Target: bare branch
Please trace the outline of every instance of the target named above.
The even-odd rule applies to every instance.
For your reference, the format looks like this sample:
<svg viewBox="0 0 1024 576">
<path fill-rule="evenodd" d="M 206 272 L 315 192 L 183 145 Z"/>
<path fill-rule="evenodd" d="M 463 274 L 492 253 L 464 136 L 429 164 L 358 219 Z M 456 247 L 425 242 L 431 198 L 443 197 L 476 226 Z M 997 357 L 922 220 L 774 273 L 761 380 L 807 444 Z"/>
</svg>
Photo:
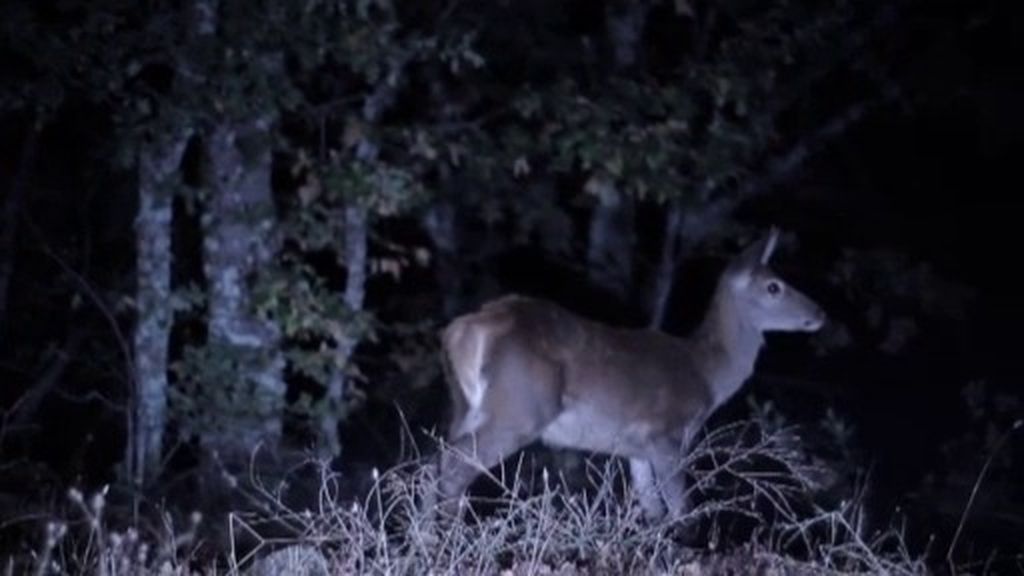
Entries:
<svg viewBox="0 0 1024 576">
<path fill-rule="evenodd" d="M 37 413 L 43 401 L 58 384 L 68 365 L 77 352 L 83 340 L 83 334 L 79 331 L 74 331 L 69 335 L 65 344 L 56 350 L 52 348 L 44 354 L 48 360 L 46 367 L 36 380 L 17 401 L 9 414 L 9 424 L 14 430 L 27 426 Z"/>
</svg>

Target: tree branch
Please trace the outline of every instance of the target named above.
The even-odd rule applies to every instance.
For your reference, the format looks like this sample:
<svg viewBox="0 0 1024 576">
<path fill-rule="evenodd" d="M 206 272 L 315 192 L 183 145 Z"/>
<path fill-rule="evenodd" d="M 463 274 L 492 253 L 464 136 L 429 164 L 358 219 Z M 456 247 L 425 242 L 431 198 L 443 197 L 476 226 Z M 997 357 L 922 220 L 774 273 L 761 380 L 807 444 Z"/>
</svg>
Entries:
<svg viewBox="0 0 1024 576">
<path fill-rule="evenodd" d="M 121 328 L 115 313 L 84 277 L 76 271 L 62 258 L 54 252 L 42 236 L 38 229 L 29 223 L 43 253 L 57 264 L 65 274 L 69 276 L 80 292 L 90 300 L 106 321 L 114 337 L 126 368 L 126 373 L 121 375 L 128 382 L 133 382 L 135 371 L 135 365 L 130 342 Z"/>
<path fill-rule="evenodd" d="M 7 424 L 14 430 L 26 427 L 38 412 L 43 401 L 58 384 L 68 365 L 77 352 L 83 340 L 81 332 L 75 331 L 68 336 L 67 341 L 63 346 L 56 350 L 52 347 L 44 354 L 49 360 L 42 373 L 17 401 L 8 414 Z"/>
<path fill-rule="evenodd" d="M 683 243 L 691 247 L 701 242 L 731 213 L 742 203 L 767 193 L 797 176 L 810 159 L 830 142 L 848 132 L 850 128 L 864 118 L 870 110 L 893 100 L 897 95 L 897 91 L 889 90 L 879 97 L 854 103 L 799 140 L 785 152 L 768 161 L 759 173 L 751 176 L 736 192 L 727 196 L 720 195 L 700 209 L 686 213 L 681 230 Z"/>
<path fill-rule="evenodd" d="M 888 101 L 890 96 L 886 95 L 876 99 L 857 102 L 839 113 L 799 141 L 786 152 L 770 161 L 760 177 L 751 178 L 740 188 L 737 198 L 741 200 L 758 196 L 794 177 L 812 156 L 829 142 L 844 134 L 864 117 L 870 109 Z"/>
<path fill-rule="evenodd" d="M 752 176 L 735 193 L 708 200 L 699 208 L 684 212 L 676 201 L 668 208 L 662 251 L 652 290 L 649 327 L 658 328 L 663 322 L 674 281 L 673 274 L 679 262 L 688 251 L 708 238 L 742 202 L 762 195 L 795 177 L 812 157 L 830 142 L 843 135 L 854 125 L 863 119 L 871 110 L 897 98 L 899 94 L 895 89 L 885 91 L 880 97 L 855 103 L 832 117 L 818 128 L 799 140 L 784 153 L 768 161 L 759 175 Z M 713 196 L 714 185 L 706 179 L 695 196 L 702 200 Z"/>
</svg>

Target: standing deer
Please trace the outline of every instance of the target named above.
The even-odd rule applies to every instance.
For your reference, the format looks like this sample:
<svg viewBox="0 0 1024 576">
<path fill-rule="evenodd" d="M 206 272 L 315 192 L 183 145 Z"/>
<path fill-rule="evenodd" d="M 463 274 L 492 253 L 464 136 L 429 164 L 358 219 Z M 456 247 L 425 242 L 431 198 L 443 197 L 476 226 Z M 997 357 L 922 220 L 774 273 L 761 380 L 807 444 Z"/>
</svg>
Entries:
<svg viewBox="0 0 1024 576">
<path fill-rule="evenodd" d="M 442 498 L 452 499 L 462 495 L 482 469 L 494 467 L 512 453 L 539 439 L 546 445 L 628 457 L 632 485 L 648 518 L 663 517 L 666 503 L 673 515 L 686 512 L 685 480 L 675 465 L 709 415 L 734 395 L 752 373 L 767 331 L 812 332 L 822 327 L 827 316 L 816 303 L 778 277 L 767 265 L 779 236 L 775 227 L 731 260 L 720 277 L 709 308 L 697 330 L 684 339 L 655 330 L 611 327 L 576 315 L 553 303 L 512 294 L 486 303 L 479 311 L 455 318 L 441 333 L 454 414 L 447 437 L 451 448 L 439 457 L 439 487 Z M 466 461 L 459 453 L 474 455 L 477 463 Z"/>
</svg>

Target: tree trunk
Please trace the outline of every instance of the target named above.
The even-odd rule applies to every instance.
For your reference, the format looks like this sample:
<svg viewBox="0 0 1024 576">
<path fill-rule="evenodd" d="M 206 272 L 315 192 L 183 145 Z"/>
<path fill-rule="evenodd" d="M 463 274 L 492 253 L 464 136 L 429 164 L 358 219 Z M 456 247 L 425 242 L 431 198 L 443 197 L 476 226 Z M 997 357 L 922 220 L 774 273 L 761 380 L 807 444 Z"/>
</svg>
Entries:
<svg viewBox="0 0 1024 576">
<path fill-rule="evenodd" d="M 68 365 L 78 352 L 85 337 L 81 330 L 72 330 L 61 347 L 51 346 L 41 354 L 45 368 L 40 371 L 38 376 L 33 383 L 15 403 L 7 416 L 6 425 L 9 431 L 19 431 L 35 424 L 39 425 L 37 418 L 40 409 L 44 401 L 62 381 Z"/>
<path fill-rule="evenodd" d="M 343 250 L 347 276 L 343 300 L 346 308 L 354 313 L 360 312 L 363 308 L 366 281 L 368 220 L 366 210 L 358 206 L 349 206 L 344 211 L 344 221 L 345 233 Z M 342 448 L 338 430 L 337 417 L 344 405 L 344 396 L 347 378 L 345 369 L 358 342 L 356 337 L 344 337 L 336 345 L 337 367 L 333 369 L 329 377 L 326 393 L 328 408 L 320 423 L 321 439 L 318 448 L 322 455 L 329 457 L 337 456 Z"/>
<path fill-rule="evenodd" d="M 346 286 L 343 298 L 346 308 L 353 314 L 363 311 L 367 273 L 367 241 L 370 225 L 370 215 L 365 207 L 353 201 L 343 211 L 345 235 L 342 251 L 347 274 Z M 328 407 L 320 421 L 320 436 L 316 449 L 321 455 L 329 457 L 337 456 L 342 448 L 338 431 L 337 415 L 341 413 L 347 384 L 346 369 L 352 354 L 359 342 L 356 337 L 344 337 L 336 345 L 337 362 L 328 378 L 327 389 L 325 393 Z M 377 123 L 384 112 L 392 105 L 411 54 L 406 54 L 394 58 L 389 64 L 387 75 L 363 101 L 362 114 L 363 120 L 368 126 Z M 356 144 L 354 161 L 373 166 L 377 161 L 379 150 L 377 145 L 370 137 L 364 137 Z"/>
<path fill-rule="evenodd" d="M 633 254 L 634 228 L 633 199 L 620 193 L 611 183 L 591 181 L 595 183 L 598 202 L 592 214 L 589 229 L 587 258 L 589 281 L 625 300 L 632 291 L 633 277 Z M 605 20 L 612 51 L 613 70 L 617 73 L 626 73 L 633 69 L 638 62 L 643 32 L 649 8 L 646 2 L 615 0 L 606 4 Z"/>
<path fill-rule="evenodd" d="M 136 243 L 136 288 L 137 318 L 134 336 L 135 395 L 133 437 L 131 441 L 132 453 L 129 460 L 133 479 L 139 486 L 159 474 L 165 425 L 167 419 L 168 363 L 168 347 L 173 318 L 171 302 L 171 238 L 173 186 L 189 136 L 185 130 L 156 142 L 143 145 L 138 157 L 138 182 L 139 208 L 135 223 Z"/>
<path fill-rule="evenodd" d="M 367 263 L 367 247 L 368 219 L 366 210 L 358 206 L 350 206 L 345 209 L 345 243 L 344 247 L 347 270 L 347 278 L 344 296 L 344 302 L 349 309 L 355 311 L 361 311 L 364 303 Z"/>
<path fill-rule="evenodd" d="M 638 63 L 642 41 L 642 37 L 649 9 L 647 2 L 640 0 L 612 0 L 606 3 L 605 21 L 612 48 L 612 59 L 615 69 L 621 72 L 632 68 Z"/>
<path fill-rule="evenodd" d="M 458 313 L 462 305 L 461 292 L 460 267 L 456 261 L 458 248 L 456 229 L 455 205 L 451 200 L 441 199 L 435 201 L 424 218 L 424 227 L 428 234 L 434 247 L 435 277 L 441 297 L 441 312 L 443 318 L 452 318 Z"/>
<path fill-rule="evenodd" d="M 681 220 L 681 208 L 678 201 L 672 201 L 667 208 L 660 256 L 653 283 L 649 316 L 649 328 L 658 329 L 663 325 L 667 311 L 669 299 L 674 283 L 674 278 L 679 257 L 679 232 Z"/>
<path fill-rule="evenodd" d="M 286 390 L 283 374 L 283 356 L 279 347 L 280 335 L 276 325 L 257 316 L 253 309 L 252 281 L 259 271 L 270 264 L 277 251 L 276 221 L 272 196 L 271 181 L 270 118 L 259 118 L 236 124 L 225 123 L 215 127 L 207 142 L 207 153 L 210 161 L 211 195 L 203 221 L 203 246 L 204 268 L 209 286 L 209 338 L 211 345 L 234 350 L 254 360 L 241 367 L 235 382 L 253 392 L 251 411 L 217 431 L 207 431 L 204 440 L 208 448 L 218 449 L 222 457 L 241 456 L 236 451 L 252 449 L 259 441 L 276 447 L 281 437 L 283 409 Z"/>
<path fill-rule="evenodd" d="M 627 298 L 631 289 L 633 273 L 633 244 L 634 236 L 632 199 L 620 194 L 615 188 L 609 186 L 598 193 L 598 202 L 591 215 L 588 238 L 587 256 L 589 281 L 623 299 Z"/>
<path fill-rule="evenodd" d="M 456 181 L 447 167 L 442 167 L 440 184 L 442 196 L 434 200 L 423 217 L 422 226 L 430 238 L 434 249 L 434 266 L 437 288 L 440 293 L 442 318 L 448 319 L 459 313 L 461 306 L 461 267 L 457 261 L 458 244 L 455 197 L 458 192 Z"/>
</svg>

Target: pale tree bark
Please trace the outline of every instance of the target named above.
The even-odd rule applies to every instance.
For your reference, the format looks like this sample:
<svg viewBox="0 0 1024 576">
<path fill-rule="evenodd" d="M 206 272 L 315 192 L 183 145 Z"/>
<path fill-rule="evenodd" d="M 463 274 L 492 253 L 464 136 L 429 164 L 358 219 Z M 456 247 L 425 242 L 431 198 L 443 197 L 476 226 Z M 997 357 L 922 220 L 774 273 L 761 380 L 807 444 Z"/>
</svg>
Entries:
<svg viewBox="0 0 1024 576">
<path fill-rule="evenodd" d="M 280 440 L 286 387 L 283 375 L 284 360 L 280 348 L 281 335 L 275 324 L 257 316 L 253 309 L 252 281 L 259 271 L 269 265 L 277 252 L 278 238 L 271 184 L 270 118 L 265 116 L 241 122 L 225 122 L 216 126 L 208 136 L 206 147 L 210 165 L 211 194 L 202 223 L 204 270 L 209 285 L 208 302 L 210 344 L 236 350 L 253 359 L 236 374 L 236 384 L 254 392 L 251 417 L 232 422 L 218 431 L 205 431 L 203 440 L 207 448 L 214 449 L 225 459 L 241 456 L 237 451 L 252 449 L 259 441 L 275 447 Z"/>
<path fill-rule="evenodd" d="M 589 223 L 587 253 L 588 281 L 622 298 L 629 297 L 633 275 L 633 247 L 634 235 L 632 199 L 626 196 L 609 183 L 596 184 L 597 203 L 592 211 Z"/>
<path fill-rule="evenodd" d="M 674 285 L 676 270 L 685 250 L 684 243 L 683 223 L 685 211 L 679 199 L 674 199 L 666 205 L 662 244 L 659 260 L 651 284 L 648 323 L 648 328 L 659 329 L 663 325 Z M 689 70 L 690 80 L 694 77 L 699 66 L 705 61 L 710 43 L 711 33 L 717 18 L 717 10 L 713 4 L 706 6 L 702 17 L 698 17 L 689 2 L 683 2 L 681 6 L 689 17 L 695 20 L 696 30 L 691 37 L 691 52 Z M 694 195 L 698 202 L 705 201 L 714 185 L 706 178 L 697 188 Z"/>
<path fill-rule="evenodd" d="M 277 255 L 279 239 L 271 185 L 271 138 L 276 115 L 270 111 L 248 113 L 246 117 L 230 117 L 230 111 L 205 131 L 202 142 L 206 165 L 204 186 L 209 192 L 201 220 L 203 269 L 207 284 L 208 346 L 245 359 L 227 385 L 242 390 L 246 405 L 229 417 L 226 413 L 217 426 L 201 430 L 199 436 L 205 466 L 211 456 L 226 473 L 237 473 L 238 467 L 247 463 L 252 451 L 262 442 L 276 449 L 281 440 L 286 389 L 280 332 L 274 322 L 259 317 L 254 308 L 254 284 L 261 270 L 267 267 Z M 188 26 L 196 37 L 213 37 L 220 33 L 220 0 L 192 0 L 188 8 Z M 181 61 L 179 67 L 184 85 L 198 84 L 201 91 L 214 80 L 192 62 Z M 262 53 L 252 56 L 261 59 L 266 73 L 273 73 L 282 67 L 280 54 Z"/>
<path fill-rule="evenodd" d="M 370 216 L 365 205 L 357 201 L 351 203 L 342 210 L 345 232 L 344 243 L 340 252 L 347 273 L 346 286 L 342 299 L 347 309 L 355 315 L 363 310 L 367 275 L 367 241 L 370 225 Z M 320 436 L 316 449 L 322 456 L 332 457 L 338 455 L 342 449 L 337 418 L 343 406 L 347 382 L 346 372 L 353 352 L 358 344 L 358 339 L 353 336 L 344 336 L 335 344 L 336 363 L 329 376 L 325 393 L 328 408 L 319 423 Z M 412 54 L 401 54 L 394 57 L 389 64 L 387 74 L 367 96 L 362 106 L 362 121 L 372 128 L 392 105 L 402 80 L 405 68 Z M 377 163 L 379 148 L 370 136 L 364 136 L 355 146 L 354 161 L 372 165 Z"/>
<path fill-rule="evenodd" d="M 434 250 L 432 256 L 435 282 L 441 299 L 442 318 L 451 318 L 462 310 L 462 270 L 466 263 L 458 261 L 460 246 L 458 230 L 459 223 L 457 205 L 457 200 L 466 187 L 473 185 L 458 175 L 447 162 L 440 162 L 438 166 L 439 192 L 423 215 L 420 224 L 430 239 Z M 436 80 L 431 83 L 429 106 L 436 114 L 435 120 L 440 124 L 455 124 L 465 121 L 465 107 L 458 95 L 453 93 L 446 83 Z"/>
<path fill-rule="evenodd" d="M 434 201 L 423 218 L 423 227 L 430 238 L 434 248 L 435 278 L 440 293 L 443 318 L 452 318 L 459 312 L 461 305 L 461 291 L 460 268 L 456 261 L 458 250 L 455 203 L 447 198 L 439 198 Z M 448 178 L 442 175 L 442 190 L 451 185 Z"/>
<path fill-rule="evenodd" d="M 159 474 L 164 433 L 167 419 L 168 369 L 168 348 L 173 319 L 171 300 L 171 270 L 173 255 L 171 250 L 173 186 L 179 179 L 179 169 L 190 134 L 186 129 L 172 134 L 158 136 L 155 141 L 143 144 L 139 152 L 137 167 L 139 207 L 135 222 L 136 246 L 136 301 L 137 317 L 134 334 L 134 380 L 135 384 L 130 462 L 131 474 L 136 484 L 142 485 Z"/>
<path fill-rule="evenodd" d="M 587 252 L 588 278 L 590 282 L 624 299 L 628 299 L 632 290 L 634 269 L 633 257 L 634 227 L 634 202 L 632 198 L 622 193 L 610 182 L 599 178 L 591 180 L 592 191 L 598 198 L 590 219 Z M 612 66 L 615 73 L 627 73 L 638 65 L 642 44 L 643 32 L 649 10 L 649 3 L 642 1 L 614 0 L 606 4 L 605 21 L 612 52 Z"/>
<path fill-rule="evenodd" d="M 466 183 L 456 176 L 448 165 L 442 163 L 439 167 L 440 194 L 434 199 L 422 218 L 421 225 L 429 237 L 433 246 L 434 274 L 441 300 L 442 318 L 452 318 L 461 311 L 462 301 L 462 289 L 461 274 L 464 263 L 458 262 L 459 254 L 458 215 L 455 199 Z"/>
<path fill-rule="evenodd" d="M 168 371 L 170 335 L 173 324 L 171 273 L 174 256 L 172 252 L 173 202 L 174 187 L 181 182 L 180 169 L 186 147 L 193 134 L 192 129 L 178 127 L 167 130 L 156 127 L 151 139 L 142 143 L 138 151 L 136 168 L 139 206 L 135 221 L 136 263 L 136 321 L 134 326 L 132 367 L 133 389 L 126 463 L 128 476 L 139 486 L 149 483 L 161 472 L 164 439 L 168 417 Z M 212 0 L 194 0 L 188 8 L 184 25 L 194 37 L 212 36 L 216 2 Z M 195 78 L 188 66 L 182 66 L 179 81 L 186 86 L 194 85 Z"/>
<path fill-rule="evenodd" d="M 682 217 L 682 210 L 678 201 L 672 201 L 666 206 L 665 220 L 662 243 L 658 263 L 652 285 L 651 303 L 649 313 L 649 328 L 658 329 L 663 325 L 668 305 L 669 298 L 674 284 L 674 277 L 677 267 L 680 249 L 680 228 Z"/>
<path fill-rule="evenodd" d="M 626 71 L 637 65 L 641 50 L 643 32 L 645 27 L 650 7 L 646 0 L 611 0 L 606 3 L 605 21 L 612 48 L 612 55 L 614 67 L 618 71 Z"/>
<path fill-rule="evenodd" d="M 349 206 L 344 209 L 343 214 L 345 232 L 342 250 L 347 273 L 346 287 L 342 299 L 347 309 L 356 313 L 363 309 L 367 271 L 367 251 L 368 217 L 366 210 L 358 206 Z M 326 392 L 326 399 L 330 408 L 320 423 L 321 439 L 318 447 L 322 454 L 329 457 L 338 455 L 342 449 L 336 416 L 343 406 L 346 387 L 346 373 L 345 369 L 358 342 L 354 337 L 344 337 L 336 343 L 337 365 L 331 372 Z"/>
</svg>

